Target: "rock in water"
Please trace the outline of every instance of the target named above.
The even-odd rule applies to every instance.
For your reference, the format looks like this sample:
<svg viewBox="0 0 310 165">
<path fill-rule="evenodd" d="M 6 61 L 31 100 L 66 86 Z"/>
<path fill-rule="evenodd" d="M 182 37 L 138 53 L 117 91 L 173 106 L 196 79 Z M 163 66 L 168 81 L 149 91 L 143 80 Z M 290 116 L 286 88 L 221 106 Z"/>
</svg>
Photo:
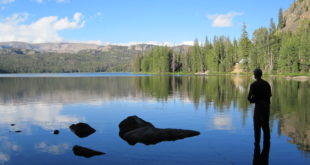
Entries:
<svg viewBox="0 0 310 165">
<path fill-rule="evenodd" d="M 164 141 L 173 141 L 185 138 L 199 135 L 200 133 L 196 131 L 191 130 L 175 129 L 161 129 L 154 127 L 151 123 L 147 122 L 140 118 L 136 116 L 129 116 L 119 124 L 119 136 L 126 141 L 131 145 L 135 145 L 137 143 L 142 143 L 146 145 L 155 144 Z"/>
<path fill-rule="evenodd" d="M 140 118 L 136 116 L 130 116 L 128 117 L 119 124 L 120 134 L 120 135 L 130 131 L 135 130 L 135 129 L 149 126 L 150 127 L 154 127 L 151 123 L 147 122 Z"/>
<path fill-rule="evenodd" d="M 97 151 L 80 146 L 76 145 L 72 148 L 73 153 L 78 156 L 82 156 L 86 158 L 89 158 L 94 156 L 101 155 L 105 154 L 105 153 L 98 151 Z"/>
<path fill-rule="evenodd" d="M 53 133 L 54 134 L 56 135 L 59 134 L 59 130 L 54 130 Z"/>
<path fill-rule="evenodd" d="M 88 125 L 89 124 L 83 123 L 78 123 L 76 124 L 72 124 L 70 127 L 71 131 L 77 135 L 77 136 L 81 138 L 86 137 L 94 133 L 95 131 L 96 133 L 96 130 Z"/>
</svg>

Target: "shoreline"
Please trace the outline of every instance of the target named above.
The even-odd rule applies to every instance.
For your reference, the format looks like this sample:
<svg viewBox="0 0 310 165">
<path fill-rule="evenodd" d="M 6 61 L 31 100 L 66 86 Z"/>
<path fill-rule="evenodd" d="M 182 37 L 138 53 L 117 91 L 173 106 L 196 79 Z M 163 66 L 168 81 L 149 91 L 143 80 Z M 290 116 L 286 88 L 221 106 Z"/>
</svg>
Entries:
<svg viewBox="0 0 310 165">
<path fill-rule="evenodd" d="M 210 72 L 206 73 L 200 72 L 195 73 L 191 72 L 167 72 L 163 73 L 149 72 L 133 72 L 131 73 L 138 74 L 146 74 L 163 75 L 188 75 L 205 76 L 222 75 L 227 75 L 244 76 L 251 76 L 254 74 L 251 72 L 243 72 L 239 73 L 223 72 Z M 279 74 L 281 73 L 275 74 L 263 73 L 264 76 L 273 76 L 296 77 L 306 77 L 310 78 L 310 73 L 287 73 Z"/>
<path fill-rule="evenodd" d="M 24 75 L 30 74 L 28 75 L 35 74 L 45 74 L 47 75 L 52 74 L 50 75 L 57 74 L 104 74 L 119 74 L 123 73 L 134 74 L 139 74 L 158 75 L 173 75 L 180 76 L 178 75 L 198 76 L 245 76 L 252 76 L 252 72 L 242 72 L 238 73 L 224 72 L 199 72 L 195 73 L 191 72 L 167 72 L 163 73 L 153 72 L 68 72 L 62 72 L 46 73 L 41 73 L 37 72 L 39 73 L 0 73 L 0 78 L 2 74 L 3 75 L 12 75 L 16 74 L 19 75 L 26 74 Z M 289 73 L 277 74 L 273 74 L 265 73 L 264 76 L 269 77 L 269 76 L 276 77 L 282 77 L 289 80 L 310 80 L 310 73 Z"/>
</svg>

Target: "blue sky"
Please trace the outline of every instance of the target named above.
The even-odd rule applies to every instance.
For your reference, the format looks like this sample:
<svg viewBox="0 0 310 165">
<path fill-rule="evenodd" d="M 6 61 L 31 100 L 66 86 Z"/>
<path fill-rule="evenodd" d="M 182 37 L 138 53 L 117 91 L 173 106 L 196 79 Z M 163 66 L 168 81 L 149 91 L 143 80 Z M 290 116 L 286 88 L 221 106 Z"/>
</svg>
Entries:
<svg viewBox="0 0 310 165">
<path fill-rule="evenodd" d="M 247 24 L 249 35 L 254 30 L 262 26 L 269 26 L 270 18 L 274 18 L 275 22 L 277 22 L 279 8 L 287 9 L 294 0 L 0 0 L 0 41 L 22 41 L 38 43 L 39 42 L 88 42 L 115 43 L 148 42 L 150 41 L 160 43 L 166 42 L 178 44 L 184 42 L 192 41 L 196 38 L 203 42 L 206 36 L 210 38 L 216 35 L 224 35 L 233 38 L 239 38 L 243 21 Z"/>
</svg>

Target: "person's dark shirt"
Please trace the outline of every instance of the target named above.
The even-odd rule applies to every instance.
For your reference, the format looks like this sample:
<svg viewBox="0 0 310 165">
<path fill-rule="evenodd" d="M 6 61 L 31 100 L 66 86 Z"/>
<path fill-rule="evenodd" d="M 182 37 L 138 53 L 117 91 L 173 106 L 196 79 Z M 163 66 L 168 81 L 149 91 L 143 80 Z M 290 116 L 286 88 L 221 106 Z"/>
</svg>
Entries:
<svg viewBox="0 0 310 165">
<path fill-rule="evenodd" d="M 271 92 L 271 88 L 268 82 L 262 79 L 259 79 L 257 80 L 251 84 L 250 89 L 248 96 L 248 101 L 249 99 L 250 103 L 255 103 L 264 102 L 269 104 L 270 102 L 270 97 L 272 96 Z"/>
</svg>

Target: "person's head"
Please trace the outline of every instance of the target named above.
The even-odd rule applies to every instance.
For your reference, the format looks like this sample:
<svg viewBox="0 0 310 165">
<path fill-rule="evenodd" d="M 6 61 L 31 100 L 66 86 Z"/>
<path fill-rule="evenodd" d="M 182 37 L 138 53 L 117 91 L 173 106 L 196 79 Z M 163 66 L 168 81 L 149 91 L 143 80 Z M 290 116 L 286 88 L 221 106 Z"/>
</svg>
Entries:
<svg viewBox="0 0 310 165">
<path fill-rule="evenodd" d="M 262 70 L 258 68 L 253 71 L 255 79 L 261 79 L 262 75 Z"/>
</svg>

